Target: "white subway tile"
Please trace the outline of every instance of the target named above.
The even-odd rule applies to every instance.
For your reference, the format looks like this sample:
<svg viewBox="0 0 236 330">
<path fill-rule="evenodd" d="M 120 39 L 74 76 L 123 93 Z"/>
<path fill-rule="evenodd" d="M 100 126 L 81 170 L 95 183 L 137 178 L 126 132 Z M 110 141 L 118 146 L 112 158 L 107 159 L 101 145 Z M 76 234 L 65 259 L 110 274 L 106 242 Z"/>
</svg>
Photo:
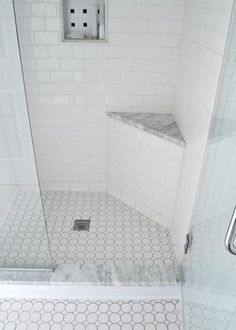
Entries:
<svg viewBox="0 0 236 330">
<path fill-rule="evenodd" d="M 160 37 L 160 46 L 163 47 L 179 47 L 180 45 L 180 35 L 176 34 L 161 34 Z"/>
<path fill-rule="evenodd" d="M 98 78 L 98 76 L 99 72 L 93 71 L 88 72 L 84 71 L 76 71 L 78 72 L 74 72 L 74 78 L 75 82 L 81 83 L 88 82 L 93 83 L 97 82 Z"/>
<path fill-rule="evenodd" d="M 109 9 L 109 17 L 112 19 L 118 18 L 119 19 L 125 18 L 128 19 L 135 19 L 137 16 L 137 8 L 135 5 L 131 4 L 110 4 Z"/>
<path fill-rule="evenodd" d="M 45 27 L 46 25 L 45 29 L 48 31 L 58 31 L 59 33 L 60 29 L 61 25 L 60 26 L 60 21 L 59 17 L 55 17 L 57 18 L 45 18 Z"/>
<path fill-rule="evenodd" d="M 159 20 L 163 18 L 164 15 L 164 11 L 165 7 L 157 5 L 156 6 L 142 5 L 138 5 L 137 10 L 137 15 L 139 19 L 159 19 Z"/>
<path fill-rule="evenodd" d="M 57 32 L 53 32 L 49 31 L 51 32 L 36 32 L 34 33 L 35 43 L 38 44 L 47 44 L 45 45 L 52 44 L 58 44 L 59 40 L 59 36 Z"/>
<path fill-rule="evenodd" d="M 114 19 L 109 19 L 108 22 L 108 28 L 109 32 L 122 32 L 124 30 L 123 25 L 123 19 L 119 18 L 120 19 L 116 19 L 112 18 Z"/>
<path fill-rule="evenodd" d="M 84 60 L 82 59 L 72 59 L 62 58 L 64 59 L 60 59 L 60 66 L 62 70 L 74 70 L 72 71 L 80 70 L 84 70 Z"/>
<path fill-rule="evenodd" d="M 86 58 L 84 61 L 84 70 L 89 72 L 92 71 L 107 71 L 108 69 L 108 61 L 105 59 L 90 59 Z"/>
<path fill-rule="evenodd" d="M 74 73 L 70 71 L 63 71 L 59 70 L 61 71 L 54 71 L 50 72 L 50 77 L 51 81 L 55 82 L 59 82 L 63 83 L 65 82 L 69 82 L 73 81 L 74 75 Z"/>
<path fill-rule="evenodd" d="M 52 83 L 40 83 L 39 85 L 39 89 L 41 94 L 56 94 L 61 93 L 62 89 L 60 84 Z"/>
<path fill-rule="evenodd" d="M 46 3 L 33 3 L 31 4 L 32 16 L 35 17 L 55 17 L 57 13 L 56 8 L 56 4 L 54 3 L 48 3 L 44 2 Z"/>
<path fill-rule="evenodd" d="M 46 46 L 39 45 L 41 46 L 33 45 L 34 46 L 28 45 L 22 45 L 21 50 L 22 56 L 25 58 L 44 58 L 48 57 L 48 51 Z"/>
<path fill-rule="evenodd" d="M 22 18 L 18 17 L 17 19 L 18 27 L 20 31 L 44 31 L 45 29 L 45 25 L 44 18 L 28 18 L 24 17 Z"/>
<path fill-rule="evenodd" d="M 108 65 L 109 71 L 131 71 L 132 69 L 133 62 L 130 58 L 130 60 L 124 59 L 111 59 L 108 61 L 109 67 Z"/>
<path fill-rule="evenodd" d="M 112 58 L 118 59 L 122 57 L 122 53 L 123 49 L 122 47 L 115 46 L 112 46 L 108 47 L 99 47 L 97 50 L 97 56 L 100 58 L 114 59 Z"/>
<path fill-rule="evenodd" d="M 37 62 L 37 68 L 40 70 L 54 70 L 59 69 L 59 60 L 57 59 L 44 58 L 40 59 L 37 59 L 36 64 Z"/>
<path fill-rule="evenodd" d="M 61 106 L 63 105 L 65 106 L 74 105 L 74 97 L 71 95 L 53 95 L 52 97 L 52 101 L 53 105 L 57 105 Z"/>
<path fill-rule="evenodd" d="M 17 19 L 19 16 L 19 18 L 24 17 L 24 18 L 26 17 L 30 17 L 32 16 L 31 9 L 31 5 L 27 3 L 15 3 L 15 7 L 17 15 Z"/>
<path fill-rule="evenodd" d="M 50 57 L 57 58 L 65 58 L 72 57 L 72 47 L 71 47 L 67 45 L 54 45 L 56 46 L 49 45 L 48 48 L 48 53 Z"/>
<path fill-rule="evenodd" d="M 28 70 L 25 74 L 25 77 L 26 81 L 33 82 L 40 82 L 44 81 L 45 82 L 49 82 L 50 80 L 50 76 L 49 72 L 45 71 L 38 71 L 40 70 L 34 71 L 36 70 L 32 71 Z"/>
<path fill-rule="evenodd" d="M 133 60 L 132 63 L 132 67 L 134 71 L 141 72 L 151 72 L 156 71 L 157 64 L 156 61 L 150 60 Z"/>
<path fill-rule="evenodd" d="M 171 48 L 158 48 L 160 49 L 154 48 L 148 48 L 147 51 L 147 59 L 158 60 L 172 60 L 172 55 Z"/>
<path fill-rule="evenodd" d="M 74 83 L 64 83 L 63 86 L 63 93 L 67 94 L 71 94 L 75 95 L 80 94 L 84 94 L 85 92 L 85 88 L 84 84 Z"/>
<path fill-rule="evenodd" d="M 109 83 L 116 82 L 120 82 L 121 78 L 121 73 L 119 72 L 107 72 L 103 71 L 105 72 L 98 72 L 97 75 L 97 80 L 102 83 Z"/>
<path fill-rule="evenodd" d="M 144 33 L 148 31 L 148 27 L 149 25 L 147 20 L 142 20 L 139 19 L 135 20 L 123 20 L 123 31 L 129 33 Z"/>
<path fill-rule="evenodd" d="M 21 31 L 20 34 L 21 39 L 20 40 L 20 44 L 23 45 L 33 45 L 34 43 L 34 33 L 30 31 Z"/>
<path fill-rule="evenodd" d="M 145 48 L 143 47 L 126 47 L 124 48 L 123 49 L 123 55 L 122 57 L 126 59 L 145 59 L 147 53 Z M 157 49 L 156 50 L 157 52 Z"/>
<path fill-rule="evenodd" d="M 170 33 L 168 34 L 174 33 L 174 22 L 170 20 L 149 20 L 147 25 L 147 31 L 151 33 Z"/>
<path fill-rule="evenodd" d="M 109 40 L 111 45 L 120 46 L 130 46 L 135 45 L 135 33 L 116 33 L 110 32 L 109 35 Z"/>
<path fill-rule="evenodd" d="M 122 72 L 120 77 L 119 75 L 119 77 L 122 83 L 140 83 L 144 84 L 145 82 L 145 77 L 143 73 L 144 72 L 125 71 L 127 72 Z"/>
<path fill-rule="evenodd" d="M 159 44 L 160 36 L 160 34 L 156 33 L 155 34 L 143 33 L 139 33 L 135 35 L 135 44 L 136 46 L 149 47 L 149 46 L 154 47 L 154 46 L 158 48 Z"/>
<path fill-rule="evenodd" d="M 93 45 L 88 46 L 74 45 L 73 48 L 73 57 L 78 58 L 96 58 L 97 56 L 97 47 Z"/>
</svg>

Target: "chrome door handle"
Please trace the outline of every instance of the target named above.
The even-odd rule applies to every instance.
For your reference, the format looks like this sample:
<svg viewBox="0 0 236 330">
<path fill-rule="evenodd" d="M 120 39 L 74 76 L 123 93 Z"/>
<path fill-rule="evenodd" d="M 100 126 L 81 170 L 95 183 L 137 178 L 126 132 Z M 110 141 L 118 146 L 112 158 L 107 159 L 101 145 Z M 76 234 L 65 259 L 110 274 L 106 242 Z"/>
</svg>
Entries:
<svg viewBox="0 0 236 330">
<path fill-rule="evenodd" d="M 225 240 L 225 246 L 228 251 L 232 254 L 236 255 L 236 247 L 234 244 L 236 236 L 236 206 L 235 208 L 232 215 L 229 226 L 226 233 Z"/>
</svg>

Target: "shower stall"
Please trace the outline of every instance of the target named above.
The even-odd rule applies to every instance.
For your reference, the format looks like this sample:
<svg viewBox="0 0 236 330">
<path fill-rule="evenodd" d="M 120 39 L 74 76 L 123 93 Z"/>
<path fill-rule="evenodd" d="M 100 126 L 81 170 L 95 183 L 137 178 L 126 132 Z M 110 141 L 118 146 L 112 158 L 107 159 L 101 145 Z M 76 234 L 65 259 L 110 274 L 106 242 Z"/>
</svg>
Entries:
<svg viewBox="0 0 236 330">
<path fill-rule="evenodd" d="M 236 32 L 235 6 L 231 0 L 224 9 L 228 16 L 219 34 L 222 45 L 221 54 L 215 51 L 219 44 L 213 42 L 195 57 L 189 36 L 190 32 L 197 38 L 194 31 L 177 27 L 180 19 L 175 18 L 169 31 L 168 25 L 174 14 L 183 15 L 183 2 L 175 0 L 173 13 L 169 7 L 161 10 L 162 20 L 151 30 L 155 17 L 140 0 L 134 10 L 126 11 L 124 22 L 141 14 L 152 17 L 151 22 L 145 21 L 160 48 L 157 56 L 153 49 L 153 41 L 147 31 L 135 38 L 135 49 L 126 45 L 120 50 L 121 40 L 117 17 L 122 1 L 114 1 L 114 8 L 105 2 L 102 8 L 106 11 L 105 29 L 109 44 L 102 39 L 94 46 L 91 40 L 81 45 L 74 40 L 59 39 L 61 15 L 59 1 L 37 1 L 1 0 L 0 5 L 0 239 L 0 282 L 45 282 L 49 285 L 56 284 L 87 286 L 162 288 L 181 288 L 185 329 L 235 329 L 236 291 L 234 287 L 236 268 L 234 218 L 227 236 L 230 242 L 225 239 L 235 206 L 236 124 L 235 104 L 236 100 L 236 68 L 235 64 Z M 217 89 L 216 97 L 206 101 L 215 109 L 210 114 L 199 113 L 210 126 L 202 128 L 197 114 L 195 118 L 199 136 L 195 136 L 195 127 L 185 129 L 191 121 L 186 114 L 184 124 L 179 113 L 171 110 L 169 93 L 174 93 L 175 65 L 179 60 L 187 71 L 191 65 L 186 59 L 190 52 L 195 62 L 203 64 L 194 83 L 192 95 L 186 97 L 189 107 L 189 97 L 196 97 L 197 91 L 207 94 L 203 86 Z M 186 210 L 190 210 L 191 194 L 195 197 L 193 211 L 188 214 L 188 224 L 184 225 L 185 209 L 180 206 L 186 201 Z M 177 45 L 182 32 L 185 58 L 177 59 Z M 138 25 L 136 19 L 132 28 L 124 23 L 130 34 L 123 39 L 129 41 Z M 192 180 L 198 183 L 195 195 L 192 190 L 191 171 L 201 174 Z M 191 3 L 186 11 L 193 20 Z M 179 83 L 177 99 L 184 93 Z M 195 148 L 197 157 L 187 161 Z M 180 329 L 180 321 L 176 321 L 172 329 Z M 214 65 L 222 67 L 217 77 Z M 197 80 L 201 80 L 207 74 L 200 89 Z M 207 66 L 211 67 L 211 77 L 205 71 Z M 205 6 L 206 11 L 211 11 L 211 3 Z M 204 42 L 200 36 L 195 46 Z M 72 17 L 76 10 L 68 7 Z M 163 65 L 169 53 L 170 61 Z M 184 184 L 188 192 L 182 195 Z M 85 7 L 81 15 L 88 14 Z M 208 52 L 212 46 L 214 55 Z M 73 22 L 69 26 L 73 33 Z M 159 101 L 158 111 L 154 112 Z M 188 82 L 186 77 L 180 81 Z"/>
<path fill-rule="evenodd" d="M 148 218 L 133 207 L 126 204 L 108 192 L 95 189 L 68 189 L 41 189 L 37 166 L 43 160 L 35 157 L 33 136 L 28 108 L 32 96 L 26 93 L 34 84 L 24 80 L 21 51 L 28 42 L 22 40 L 17 29 L 17 17 L 19 22 L 22 14 L 16 7 L 18 2 L 4 0 L 1 4 L 1 31 L 3 36 L 1 48 L 1 135 L 1 206 L 0 261 L 1 269 L 16 271 L 15 276 L 21 276 L 20 280 L 24 279 L 24 273 L 20 275 L 18 271 L 30 270 L 53 271 L 45 276 L 55 282 L 60 281 L 80 283 L 101 283 L 105 285 L 120 284 L 125 285 L 176 284 L 178 280 L 178 268 L 169 230 Z M 57 141 L 58 153 L 63 146 L 59 146 Z M 40 75 L 44 77 L 46 73 L 42 71 Z M 33 279 L 38 276 L 34 272 Z M 85 167 L 89 166 L 86 159 Z"/>
</svg>

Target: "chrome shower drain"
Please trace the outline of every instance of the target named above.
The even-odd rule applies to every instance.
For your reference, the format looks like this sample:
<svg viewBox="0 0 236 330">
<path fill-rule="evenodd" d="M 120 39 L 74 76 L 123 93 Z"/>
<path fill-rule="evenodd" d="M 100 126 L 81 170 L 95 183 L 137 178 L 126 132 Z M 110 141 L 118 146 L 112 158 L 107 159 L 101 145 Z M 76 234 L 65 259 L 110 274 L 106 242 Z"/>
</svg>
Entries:
<svg viewBox="0 0 236 330">
<path fill-rule="evenodd" d="M 88 219 L 84 220 L 75 220 L 74 222 L 73 231 L 89 231 L 90 225 L 90 220 Z"/>
</svg>

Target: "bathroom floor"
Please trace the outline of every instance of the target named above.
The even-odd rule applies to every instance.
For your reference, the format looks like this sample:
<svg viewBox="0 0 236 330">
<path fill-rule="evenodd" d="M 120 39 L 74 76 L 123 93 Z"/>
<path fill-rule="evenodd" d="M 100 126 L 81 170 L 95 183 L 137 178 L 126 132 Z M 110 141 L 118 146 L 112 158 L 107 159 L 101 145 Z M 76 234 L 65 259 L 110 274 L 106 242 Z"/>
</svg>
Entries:
<svg viewBox="0 0 236 330">
<path fill-rule="evenodd" d="M 77 330 L 117 330 L 121 329 L 126 330 L 177 330 L 181 329 L 181 320 L 180 305 L 179 301 L 175 300 L 143 301 L 99 301 L 37 300 L 17 300 L 11 299 L 9 300 L 0 300 L 0 329 L 17 329 L 21 330 L 25 329 L 34 330 Z"/>
<path fill-rule="evenodd" d="M 207 305 L 202 303 L 202 304 L 190 302 L 186 298 L 185 303 L 186 308 L 185 313 L 185 319 L 186 323 L 185 325 L 186 329 L 194 330 L 195 329 L 204 329 L 221 330 L 225 329 L 232 330 L 236 329 L 236 315 L 234 305 L 230 306 L 226 302 L 225 306 L 220 299 L 216 303 L 222 306 L 217 306 L 210 304 Z"/>
<path fill-rule="evenodd" d="M 52 280 L 59 281 L 64 281 L 112 284 L 116 283 L 129 284 L 148 285 L 177 283 L 177 265 L 169 231 L 134 209 L 128 206 L 112 196 L 104 192 L 67 192 L 61 191 L 55 192 L 49 191 L 43 193 L 45 212 L 53 261 L 56 266 L 56 270 L 52 276 Z M 10 262 L 12 267 L 19 266 L 20 261 L 25 268 L 25 263 L 31 261 L 32 267 L 37 267 L 40 260 L 42 261 L 42 266 L 50 266 L 50 260 L 42 220 L 38 203 L 39 197 L 31 192 L 21 191 L 17 195 L 8 216 L 8 226 L 4 227 L 0 238 L 1 248 L 0 256 Z M 90 220 L 90 231 L 73 231 L 74 221 L 79 219 Z M 18 237 L 18 241 L 11 239 L 16 233 Z M 45 259 L 49 261 L 45 263 Z"/>
</svg>

